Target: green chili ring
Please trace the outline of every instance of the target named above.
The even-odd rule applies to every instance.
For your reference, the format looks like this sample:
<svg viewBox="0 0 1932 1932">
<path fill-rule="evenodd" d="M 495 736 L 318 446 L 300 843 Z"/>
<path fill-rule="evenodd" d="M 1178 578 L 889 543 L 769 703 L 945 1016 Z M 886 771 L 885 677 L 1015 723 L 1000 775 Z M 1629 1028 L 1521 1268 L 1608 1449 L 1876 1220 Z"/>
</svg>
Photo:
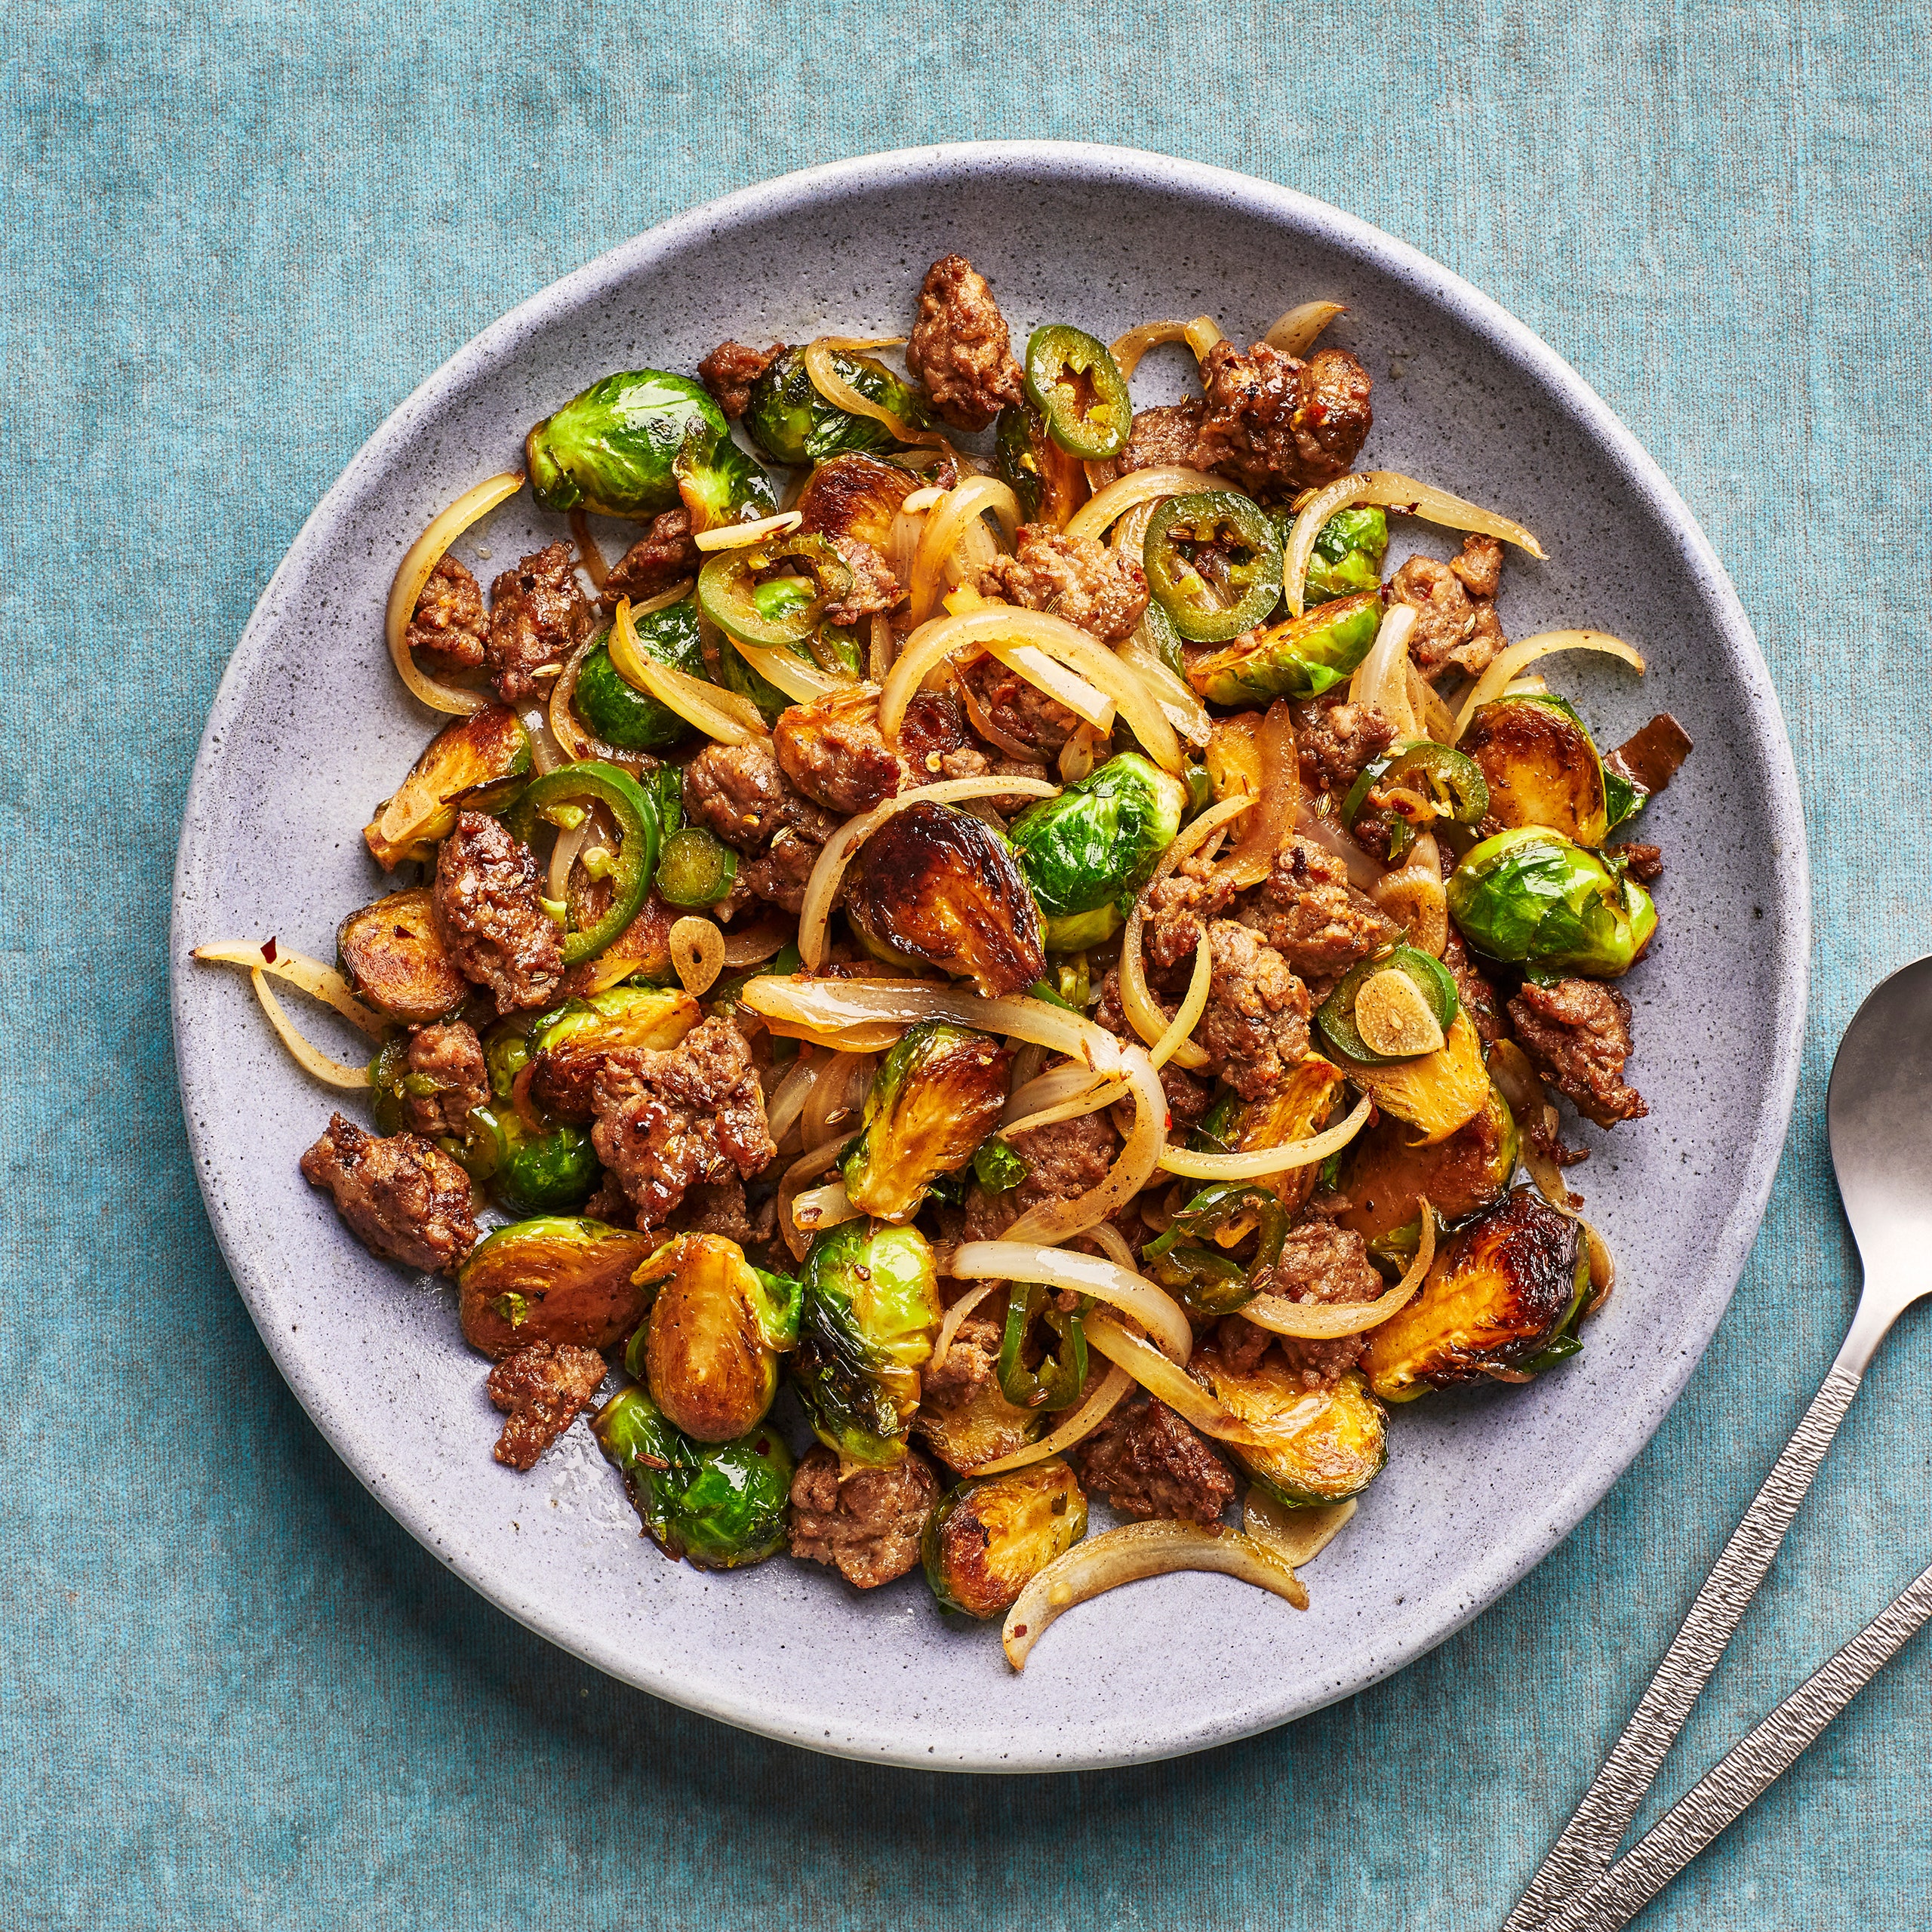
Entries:
<svg viewBox="0 0 1932 1932">
<path fill-rule="evenodd" d="M 1096 338 L 1069 325 L 1048 325 L 1035 330 L 1028 341 L 1023 386 L 1054 444 L 1084 461 L 1103 461 L 1120 453 L 1131 435 L 1133 410 L 1128 386 L 1108 348 Z"/>
<path fill-rule="evenodd" d="M 668 903 L 682 907 L 702 907 L 715 903 L 728 897 L 738 872 L 737 854 L 709 831 L 700 827 L 684 827 L 664 839 L 655 883 L 659 896 Z"/>
<path fill-rule="evenodd" d="M 1046 1357 L 1038 1371 L 1028 1368 L 1021 1359 L 1021 1349 L 1029 1325 L 1045 1306 L 1050 1291 L 1043 1284 L 1011 1283 L 997 1372 L 1001 1387 L 1008 1401 L 1023 1410 L 1051 1412 L 1069 1407 L 1078 1400 L 1087 1376 L 1088 1350 L 1081 1312 L 1046 1309 L 1047 1321 L 1061 1339 L 1058 1355 Z"/>
<path fill-rule="evenodd" d="M 804 533 L 753 546 L 715 552 L 699 570 L 697 593 L 700 606 L 713 623 L 733 638 L 755 646 L 781 648 L 804 642 L 816 633 L 829 605 L 850 592 L 853 572 L 824 535 Z M 811 576 L 755 580 L 756 577 L 790 558 L 804 564 Z"/>
<path fill-rule="evenodd" d="M 616 821 L 620 843 L 609 877 L 614 896 L 605 915 L 590 930 L 568 934 L 562 945 L 565 966 L 574 965 L 600 954 L 629 925 L 644 901 L 655 868 L 659 844 L 658 820 L 652 798 L 629 773 L 607 762 L 588 761 L 563 767 L 535 780 L 525 792 L 519 803 L 532 813 L 573 801 L 603 804 Z"/>
<path fill-rule="evenodd" d="M 1272 1189 L 1257 1182 L 1238 1182 L 1211 1186 L 1195 1195 L 1162 1235 L 1141 1250 L 1143 1263 L 1152 1265 L 1155 1278 L 1175 1293 L 1190 1313 L 1208 1317 L 1235 1312 L 1267 1284 L 1282 1251 L 1287 1231 L 1287 1214 L 1281 1200 Z M 1251 1214 L 1259 1223 L 1256 1254 L 1244 1269 L 1229 1257 L 1183 1239 L 1186 1236 L 1210 1240 L 1231 1221 Z"/>
<path fill-rule="evenodd" d="M 1182 638 L 1194 642 L 1223 642 L 1258 627 L 1269 615 L 1281 596 L 1282 555 L 1280 537 L 1272 521 L 1253 500 L 1232 491 L 1195 492 L 1167 500 L 1157 507 L 1148 525 L 1143 558 L 1150 592 Z M 1220 552 L 1225 560 L 1220 585 L 1211 585 L 1183 546 Z M 1232 603 L 1222 601 L 1223 592 L 1233 593 Z"/>
<path fill-rule="evenodd" d="M 1480 767 L 1467 755 L 1431 740 L 1423 740 L 1402 745 L 1371 761 L 1359 775 L 1343 802 L 1342 823 L 1352 829 L 1372 791 L 1386 784 L 1421 790 L 1435 817 L 1464 824 L 1478 824 L 1489 810 L 1488 786 Z M 1399 863 L 1424 826 L 1399 811 L 1376 814 L 1389 826 L 1389 862 Z"/>
</svg>

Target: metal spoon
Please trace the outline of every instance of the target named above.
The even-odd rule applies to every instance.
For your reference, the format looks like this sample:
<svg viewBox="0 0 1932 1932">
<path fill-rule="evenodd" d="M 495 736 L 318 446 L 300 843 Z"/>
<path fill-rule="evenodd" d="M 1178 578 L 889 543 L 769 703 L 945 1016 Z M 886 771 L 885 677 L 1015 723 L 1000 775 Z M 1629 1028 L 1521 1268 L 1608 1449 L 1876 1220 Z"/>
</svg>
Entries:
<svg viewBox="0 0 1932 1932">
<path fill-rule="evenodd" d="M 1762 1792 L 1932 1611 L 1931 1570 L 1736 1749 L 1621 1862 L 1611 1860 L 1775 1556 L 1881 1341 L 1905 1307 L 1932 1291 L 1932 957 L 1897 971 L 1866 998 L 1845 1034 L 1835 1063 L 1827 1099 L 1827 1124 L 1836 1179 L 1862 1263 L 1863 1286 L 1857 1313 L 1829 1374 L 1709 1576 L 1617 1743 L 1505 1926 L 1504 1931 L 1613 1932 Z"/>
</svg>

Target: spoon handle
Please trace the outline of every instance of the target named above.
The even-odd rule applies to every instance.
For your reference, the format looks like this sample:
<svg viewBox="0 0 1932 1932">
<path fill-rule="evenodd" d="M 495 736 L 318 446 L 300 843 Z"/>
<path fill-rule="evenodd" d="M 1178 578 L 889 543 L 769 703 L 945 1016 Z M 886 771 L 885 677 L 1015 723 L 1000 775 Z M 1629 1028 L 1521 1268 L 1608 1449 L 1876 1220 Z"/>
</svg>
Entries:
<svg viewBox="0 0 1932 1932">
<path fill-rule="evenodd" d="M 1583 1890 L 1604 1873 L 1771 1564 L 1861 1383 L 1862 1362 L 1847 1363 L 1848 1349 L 1838 1359 L 1711 1572 L 1640 1703 L 1580 1805 L 1504 1925 L 1503 1932 L 1529 1932 L 1546 1924 L 1558 1902 Z"/>
</svg>

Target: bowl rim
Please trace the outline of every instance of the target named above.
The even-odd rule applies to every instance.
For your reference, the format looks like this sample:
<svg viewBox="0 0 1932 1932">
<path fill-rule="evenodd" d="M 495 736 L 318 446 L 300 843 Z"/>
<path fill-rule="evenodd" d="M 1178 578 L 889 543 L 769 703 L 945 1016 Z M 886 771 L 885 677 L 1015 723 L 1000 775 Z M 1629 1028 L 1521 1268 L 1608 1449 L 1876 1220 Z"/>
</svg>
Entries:
<svg viewBox="0 0 1932 1932">
<path fill-rule="evenodd" d="M 1764 1214 L 1795 1104 L 1805 1021 L 1810 940 L 1808 855 L 1801 795 L 1789 737 L 1769 670 L 1742 604 L 1697 518 L 1632 432 L 1580 374 L 1530 327 L 1457 274 L 1370 223 L 1301 192 L 1217 166 L 1117 145 L 1029 139 L 934 144 L 847 157 L 745 186 L 659 223 L 537 291 L 481 331 L 418 385 L 363 443 L 296 534 L 263 589 L 218 683 L 189 777 L 171 891 L 169 994 L 177 1082 L 198 1185 L 222 1255 L 271 1356 L 307 1414 L 359 1481 L 416 1541 L 503 1612 L 608 1675 L 734 1727 L 832 1755 L 918 1768 L 1017 1774 L 1157 1761 L 1275 1728 L 1385 1679 L 1448 1638 L 1535 1567 L 1582 1521 L 1640 1454 L 1690 1380 L 1731 1298 Z M 244 700 L 253 667 L 276 625 L 281 587 L 373 469 L 454 390 L 498 364 L 560 314 L 579 312 L 696 243 L 811 206 L 844 190 L 927 183 L 962 174 L 1050 174 L 1065 183 L 1151 186 L 1249 214 L 1358 257 L 1467 326 L 1564 409 L 1662 524 L 1705 599 L 1746 693 L 1745 716 L 1769 780 L 1766 813 L 1776 831 L 1772 877 L 1778 1004 L 1761 1102 L 1733 1158 L 1740 1184 L 1728 1212 L 1707 1238 L 1703 1275 L 1721 1284 L 1672 1360 L 1626 1411 L 1623 1429 L 1572 1465 L 1549 1509 L 1489 1552 L 1453 1619 L 1391 1644 L 1374 1670 L 1346 1681 L 1309 1685 L 1306 1695 L 1204 1734 L 1173 1732 L 1135 1748 L 1066 1755 L 1037 1747 L 948 1758 L 852 1718 L 839 1737 L 806 1722 L 771 1718 L 752 1697 L 722 1683 L 694 1687 L 608 1644 L 561 1635 L 494 1577 L 489 1564 L 449 1547 L 432 1496 L 374 1454 L 279 1342 L 266 1310 L 272 1277 L 214 1186 L 209 1132 L 198 1121 L 187 1071 L 186 967 L 195 936 L 184 929 L 203 842 L 197 803 Z"/>
</svg>

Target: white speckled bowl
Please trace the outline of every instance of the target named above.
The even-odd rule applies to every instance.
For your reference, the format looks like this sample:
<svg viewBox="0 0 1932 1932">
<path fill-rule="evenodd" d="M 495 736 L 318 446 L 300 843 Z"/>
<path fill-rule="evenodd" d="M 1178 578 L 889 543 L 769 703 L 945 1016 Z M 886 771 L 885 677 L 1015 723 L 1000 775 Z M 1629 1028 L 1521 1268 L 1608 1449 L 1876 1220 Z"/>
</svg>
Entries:
<svg viewBox="0 0 1932 1932">
<path fill-rule="evenodd" d="M 221 684 L 195 769 L 175 876 L 173 1008 L 186 1118 L 202 1186 L 224 1254 L 264 1339 L 300 1401 L 374 1495 L 427 1548 L 507 1612 L 609 1673 L 726 1721 L 829 1752 L 915 1765 L 1014 1770 L 1114 1764 L 1185 1752 L 1274 1726 L 1363 1688 L 1441 1641 L 1521 1577 L 1585 1515 L 1658 1426 L 1721 1316 L 1759 1220 L 1792 1107 L 1805 998 L 1808 900 L 1802 823 L 1789 750 L 1765 667 L 1731 586 L 1683 503 L 1611 412 L 1548 346 L 1456 276 L 1363 223 L 1295 193 L 1230 174 L 1128 150 L 1025 143 L 881 155 L 786 177 L 683 215 L 559 282 L 488 329 L 408 398 L 360 452 L 303 529 L 263 596 Z M 1622 1284 L 1577 1362 L 1524 1389 L 1424 1400 L 1394 1416 L 1391 1461 L 1346 1534 L 1311 1568 L 1306 1615 L 1224 1578 L 1179 1576 L 1119 1591 L 1067 1618 L 1015 1678 L 992 1630 L 948 1628 L 916 1575 L 867 1597 L 788 1560 L 721 1577 L 668 1563 L 646 1543 L 581 1423 L 527 1477 L 495 1466 L 482 1364 L 460 1341 L 448 1292 L 370 1259 L 296 1169 L 331 1104 L 281 1054 L 238 973 L 195 968 L 189 946 L 215 936 L 267 935 L 326 956 L 337 920 L 378 888 L 358 829 L 430 734 L 382 651 L 380 613 L 396 561 L 430 515 L 478 476 L 514 465 L 528 424 L 614 368 L 691 368 L 717 340 L 903 331 L 924 265 L 956 248 L 988 273 L 1016 330 L 1069 318 L 1106 337 L 1146 318 L 1211 311 L 1244 342 L 1296 300 L 1332 296 L 1351 310 L 1334 332 L 1377 378 L 1371 458 L 1509 511 L 1546 539 L 1547 564 L 1509 557 L 1502 607 L 1510 635 L 1584 623 L 1641 641 L 1653 667 L 1644 681 L 1573 657 L 1549 667 L 1611 743 L 1660 708 L 1684 720 L 1699 749 L 1646 826 L 1667 850 L 1660 940 L 1629 980 L 1650 1118 L 1599 1135 L 1580 1180 L 1622 1263 Z M 459 546 L 500 567 L 553 528 L 521 497 Z M 1153 355 L 1136 389 L 1143 401 L 1178 392 L 1180 351 Z M 1402 524 L 1394 547 L 1448 552 L 1438 534 Z M 1271 1675 L 1235 1662 L 1260 1638 L 1280 1663 Z"/>
</svg>

